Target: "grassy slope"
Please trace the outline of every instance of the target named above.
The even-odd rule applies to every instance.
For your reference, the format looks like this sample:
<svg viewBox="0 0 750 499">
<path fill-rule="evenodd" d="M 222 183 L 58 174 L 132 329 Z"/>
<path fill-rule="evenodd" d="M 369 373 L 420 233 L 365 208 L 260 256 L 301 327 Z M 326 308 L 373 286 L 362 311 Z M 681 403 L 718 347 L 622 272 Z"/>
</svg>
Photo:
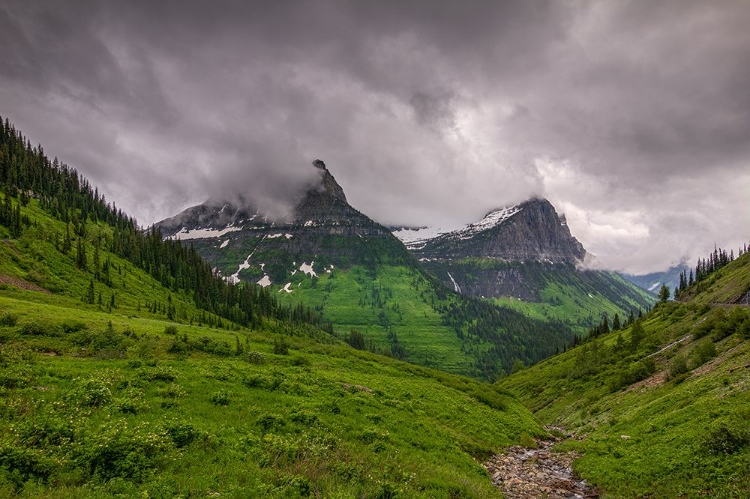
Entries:
<svg viewBox="0 0 750 499">
<path fill-rule="evenodd" d="M 90 272 L 83 272 L 75 266 L 76 241 L 73 235 L 72 249 L 65 256 L 55 248 L 53 237 L 56 230 L 61 242 L 65 233 L 65 224 L 51 218 L 40 209 L 37 201 L 33 200 L 22 210 L 36 226 L 29 227 L 18 240 L 3 239 L 0 243 L 0 275 L 15 277 L 49 290 L 55 294 L 41 295 L 36 299 L 47 303 L 68 306 L 80 306 L 89 310 L 99 310 L 98 298 L 101 293 L 104 308 L 110 302 L 111 296 L 115 295 L 115 313 L 127 310 L 142 317 L 165 317 L 166 313 L 151 314 L 146 308 L 146 303 L 159 303 L 165 307 L 171 295 L 176 309 L 176 319 L 186 321 L 199 314 L 190 297 L 165 289 L 148 274 L 107 251 L 101 250 L 99 259 L 102 265 L 108 256 L 113 266 L 111 271 L 112 287 L 95 281 L 96 304 L 83 306 L 83 298 L 94 275 Z M 103 224 L 96 225 L 88 222 L 85 243 L 89 267 L 93 269 L 94 247 L 92 243 L 97 236 L 111 237 L 111 230 Z M 6 229 L 0 226 L 0 238 L 8 237 Z"/>
<path fill-rule="evenodd" d="M 553 320 L 567 323 L 577 334 L 585 334 L 590 327 L 599 324 L 604 313 L 611 319 L 618 313 L 621 319 L 627 318 L 630 311 L 644 309 L 655 301 L 653 296 L 631 284 L 615 273 L 611 272 L 580 271 L 571 265 L 532 262 L 522 263 L 516 262 L 510 263 L 484 258 L 468 258 L 452 262 L 449 268 L 456 275 L 462 275 L 467 279 L 477 279 L 475 273 L 490 270 L 519 272 L 528 279 L 539 292 L 539 301 L 522 300 L 516 297 L 503 297 L 490 299 L 494 303 L 512 308 L 536 319 L 547 321 Z M 441 263 L 426 264 L 433 272 L 445 274 Z"/>
<path fill-rule="evenodd" d="M 579 334 L 587 334 L 588 328 L 600 322 L 602 314 L 606 314 L 611 321 L 615 314 L 619 314 L 621 321 L 626 318 L 630 310 L 638 310 L 643 308 L 643 304 L 628 298 L 624 298 L 628 305 L 628 309 L 618 306 L 595 288 L 587 290 L 578 285 L 555 280 L 553 275 L 540 292 L 541 302 L 529 302 L 511 298 L 492 299 L 496 303 L 507 306 L 522 312 L 527 315 L 542 320 L 558 320 L 568 324 Z M 645 303 L 653 303 L 654 298 L 646 292 L 629 285 L 636 292 L 643 297 Z M 614 282 L 625 283 L 623 279 L 614 273 L 609 273 Z M 604 281 L 598 283 L 605 285 Z"/>
<path fill-rule="evenodd" d="M 406 349 L 408 360 L 415 363 L 436 367 L 449 372 L 471 374 L 474 360 L 466 351 L 472 347 L 481 348 L 480 342 L 462 341 L 453 330 L 442 323 L 441 315 L 433 309 L 432 303 L 442 303 L 435 295 L 428 281 L 419 273 L 405 266 L 379 266 L 375 274 L 361 267 L 354 267 L 345 271 L 334 269 L 331 274 L 321 273 L 315 282 L 298 274 L 291 278 L 293 292 L 286 299 L 302 302 L 321 311 L 325 319 L 331 321 L 337 334 L 343 337 L 347 336 L 352 328 L 358 330 L 377 348 L 388 348 L 393 344 L 388 332 L 395 333 L 399 343 Z"/>
<path fill-rule="evenodd" d="M 363 352 L 336 343 L 324 344 L 304 336 L 304 329 L 270 322 L 261 331 L 227 331 L 176 323 L 177 334 L 167 334 L 166 327 L 176 324 L 138 307 L 138 302 L 165 300 L 169 293 L 145 274 L 113 258 L 123 271 L 113 274 L 118 306 L 110 313 L 80 300 L 92 275 L 75 268 L 71 255 L 62 256 L 32 228 L 20 240 L 1 243 L 0 273 L 57 290 L 56 295 L 0 284 L 0 497 L 104 497 L 117 494 L 148 497 L 201 496 L 219 492 L 224 497 L 296 497 L 311 494 L 326 497 L 426 497 L 500 497 L 477 461 L 502 447 L 543 431 L 534 418 L 511 396 L 489 385 Z M 206 354 L 195 346 L 212 342 L 229 346 L 224 356 Z M 57 224 L 32 205 L 28 210 L 40 227 L 52 228 Z M 283 336 L 290 345 L 290 355 L 274 355 L 274 342 Z M 174 297 L 187 318 L 197 312 L 187 297 Z M 261 352 L 264 363 L 248 362 L 247 352 Z M 179 351 L 184 338 L 193 350 Z M 275 330 L 303 336 L 273 334 Z M 237 356 L 237 343 L 246 353 Z"/>
<path fill-rule="evenodd" d="M 748 444 L 750 440 L 750 385 L 748 371 L 750 348 L 746 333 L 724 329 L 729 313 L 749 321 L 747 308 L 716 306 L 712 309 L 707 303 L 731 302 L 744 293 L 750 284 L 750 257 L 749 253 L 724 268 L 703 284 L 704 291 L 685 303 L 662 303 L 642 321 L 645 337 L 636 348 L 629 348 L 632 328 L 602 337 L 502 380 L 498 385 L 516 393 L 541 420 L 561 424 L 587 438 L 566 443 L 563 448 L 581 451 L 585 455 L 576 462 L 576 470 L 603 489 L 608 497 L 747 497 L 750 485 Z M 630 384 L 634 372 L 651 361 L 655 372 L 640 383 Z M 689 372 L 680 375 L 678 367 L 684 360 Z"/>
</svg>

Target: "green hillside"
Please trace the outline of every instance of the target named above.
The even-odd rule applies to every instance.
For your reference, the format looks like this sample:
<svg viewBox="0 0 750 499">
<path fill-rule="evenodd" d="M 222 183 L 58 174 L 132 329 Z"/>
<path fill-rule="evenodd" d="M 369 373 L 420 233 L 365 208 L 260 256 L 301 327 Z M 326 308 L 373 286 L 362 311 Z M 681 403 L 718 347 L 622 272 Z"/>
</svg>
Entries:
<svg viewBox="0 0 750 499">
<path fill-rule="evenodd" d="M 558 447 L 562 450 L 575 450 L 583 455 L 574 465 L 581 475 L 601 488 L 607 497 L 746 497 L 750 489 L 749 456 L 750 446 L 750 366 L 750 315 L 747 306 L 732 305 L 750 289 L 750 254 L 746 253 L 683 292 L 680 301 L 660 303 L 648 314 L 625 329 L 600 336 L 564 353 L 500 381 L 497 385 L 514 393 L 544 422 L 562 425 L 579 436 Z"/>
<path fill-rule="evenodd" d="M 513 396 L 491 385 L 351 348 L 331 335 L 316 313 L 299 306 L 287 307 L 265 289 L 222 282 L 191 249 L 162 239 L 158 233 L 134 232 L 135 222 L 108 204 L 74 170 L 47 159 L 40 149 L 33 148 L 5 121 L 0 139 L 0 452 L 0 497 L 476 497 L 501 497 L 479 462 L 506 446 L 545 434 L 539 423 Z"/>
<path fill-rule="evenodd" d="M 583 335 L 592 326 L 600 322 L 605 314 L 611 321 L 617 313 L 621 319 L 628 316 L 631 311 L 645 310 L 656 301 L 653 296 L 631 284 L 614 272 L 587 270 L 578 270 L 573 264 L 538 262 L 508 262 L 490 258 L 471 257 L 452 261 L 433 260 L 424 262 L 425 267 L 435 275 L 450 275 L 460 282 L 481 289 L 481 281 L 490 282 L 499 274 L 507 275 L 506 282 L 516 281 L 516 287 L 508 286 L 501 297 L 489 298 L 495 295 L 490 288 L 485 291 L 487 298 L 496 304 L 514 309 L 538 320 L 560 322 L 571 328 L 577 335 Z"/>
<path fill-rule="evenodd" d="M 339 337 L 348 341 L 361 335 L 364 348 L 445 371 L 491 380 L 510 372 L 514 363 L 532 364 L 563 350 L 573 339 L 572 329 L 559 322 L 531 318 L 507 307 L 499 307 L 483 300 L 469 298 L 453 293 L 415 266 L 378 265 L 373 267 L 353 266 L 347 269 L 335 268 L 312 279 L 300 273 L 287 277 L 289 294 L 280 286 L 273 288 L 281 300 L 293 304 L 301 303 L 313 308 L 326 321 L 332 323 L 334 332 Z"/>
</svg>

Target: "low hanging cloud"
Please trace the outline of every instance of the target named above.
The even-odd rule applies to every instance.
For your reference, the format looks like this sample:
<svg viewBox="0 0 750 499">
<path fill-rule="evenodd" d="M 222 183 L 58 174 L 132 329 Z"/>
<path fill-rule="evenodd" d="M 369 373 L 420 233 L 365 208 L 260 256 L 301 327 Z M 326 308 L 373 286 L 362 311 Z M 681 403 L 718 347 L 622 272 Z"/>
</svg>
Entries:
<svg viewBox="0 0 750 499">
<path fill-rule="evenodd" d="M 572 231 L 603 266 L 635 272 L 658 270 L 683 257 L 696 258 L 719 244 L 735 248 L 747 240 L 750 140 L 750 3 L 730 0 L 638 2 L 498 2 L 408 1 L 393 5 L 341 1 L 248 3 L 230 1 L 100 2 L 84 0 L 64 6 L 39 0 L 0 5 L 0 111 L 50 154 L 77 168 L 119 206 L 147 225 L 207 199 L 251 199 L 282 215 L 315 174 L 310 161 L 323 158 L 355 207 L 386 224 L 451 226 L 474 221 L 493 208 L 542 194 L 567 214 Z"/>
</svg>

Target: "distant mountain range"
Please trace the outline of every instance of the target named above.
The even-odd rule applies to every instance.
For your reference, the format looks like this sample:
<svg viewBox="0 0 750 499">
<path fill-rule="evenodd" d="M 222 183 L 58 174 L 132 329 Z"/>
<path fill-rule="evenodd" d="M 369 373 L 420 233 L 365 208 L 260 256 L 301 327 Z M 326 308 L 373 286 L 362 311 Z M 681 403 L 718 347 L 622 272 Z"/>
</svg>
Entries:
<svg viewBox="0 0 750 499">
<path fill-rule="evenodd" d="M 667 286 L 672 293 L 679 284 L 679 277 L 681 272 L 685 272 L 687 276 L 692 270 L 684 261 L 679 264 L 672 266 L 668 269 L 664 271 L 639 275 L 635 275 L 626 273 L 622 274 L 626 279 L 639 287 L 657 296 L 660 289 L 663 284 Z"/>
</svg>

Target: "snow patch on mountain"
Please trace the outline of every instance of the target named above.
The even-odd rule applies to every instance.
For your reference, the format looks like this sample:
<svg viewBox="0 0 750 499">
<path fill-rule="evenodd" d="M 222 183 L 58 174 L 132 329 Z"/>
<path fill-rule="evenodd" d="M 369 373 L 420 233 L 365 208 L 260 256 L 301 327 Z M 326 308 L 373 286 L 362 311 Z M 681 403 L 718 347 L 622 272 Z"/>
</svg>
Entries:
<svg viewBox="0 0 750 499">
<path fill-rule="evenodd" d="M 221 245 L 220 244 L 220 249 L 222 249 L 228 245 L 229 241 L 229 239 L 228 239 L 224 241 L 223 241 Z"/>
<path fill-rule="evenodd" d="M 303 263 L 298 269 L 307 275 L 311 277 L 318 277 L 314 270 L 313 269 L 314 261 L 309 264 L 309 265 L 304 262 Z"/>
<path fill-rule="evenodd" d="M 264 288 L 271 285 L 272 283 L 268 275 L 266 273 L 258 282 L 257 280 L 257 284 Z"/>
<path fill-rule="evenodd" d="M 189 230 L 188 228 L 184 227 L 178 232 L 165 239 L 182 240 L 202 239 L 209 238 L 217 238 L 231 232 L 239 231 L 243 228 L 231 225 L 230 225 L 222 229 L 215 229 L 211 228 L 203 229 L 197 229 Z"/>
<path fill-rule="evenodd" d="M 429 226 L 412 228 L 408 227 L 396 227 L 392 228 L 392 234 L 404 243 L 407 248 L 411 250 L 418 250 L 424 247 L 428 241 L 439 237 L 445 235 L 456 237 L 462 240 L 471 238 L 478 233 L 488 230 L 501 224 L 523 209 L 518 205 L 514 205 L 493 211 L 486 215 L 481 221 L 467 225 L 461 228 L 455 229 L 448 229 L 439 227 Z"/>
<path fill-rule="evenodd" d="M 284 291 L 289 294 L 293 292 L 293 291 L 290 287 L 292 283 L 291 282 L 287 282 L 284 287 L 280 290 L 278 291 L 280 292 Z"/>
<path fill-rule="evenodd" d="M 514 206 L 506 207 L 489 213 L 480 221 L 469 225 L 455 232 L 458 237 L 463 240 L 468 239 L 481 232 L 491 229 L 500 225 L 507 220 L 521 211 L 523 209 L 517 205 Z"/>
<path fill-rule="evenodd" d="M 451 274 L 448 271 L 448 276 L 450 279 L 454 287 L 454 290 L 458 293 L 460 294 L 461 293 L 461 289 Z"/>
<path fill-rule="evenodd" d="M 408 249 L 419 249 L 425 245 L 428 240 L 433 239 L 441 235 L 451 232 L 451 229 L 429 226 L 412 228 L 408 227 L 397 227 L 392 229 L 392 234 L 400 240 Z"/>
</svg>

